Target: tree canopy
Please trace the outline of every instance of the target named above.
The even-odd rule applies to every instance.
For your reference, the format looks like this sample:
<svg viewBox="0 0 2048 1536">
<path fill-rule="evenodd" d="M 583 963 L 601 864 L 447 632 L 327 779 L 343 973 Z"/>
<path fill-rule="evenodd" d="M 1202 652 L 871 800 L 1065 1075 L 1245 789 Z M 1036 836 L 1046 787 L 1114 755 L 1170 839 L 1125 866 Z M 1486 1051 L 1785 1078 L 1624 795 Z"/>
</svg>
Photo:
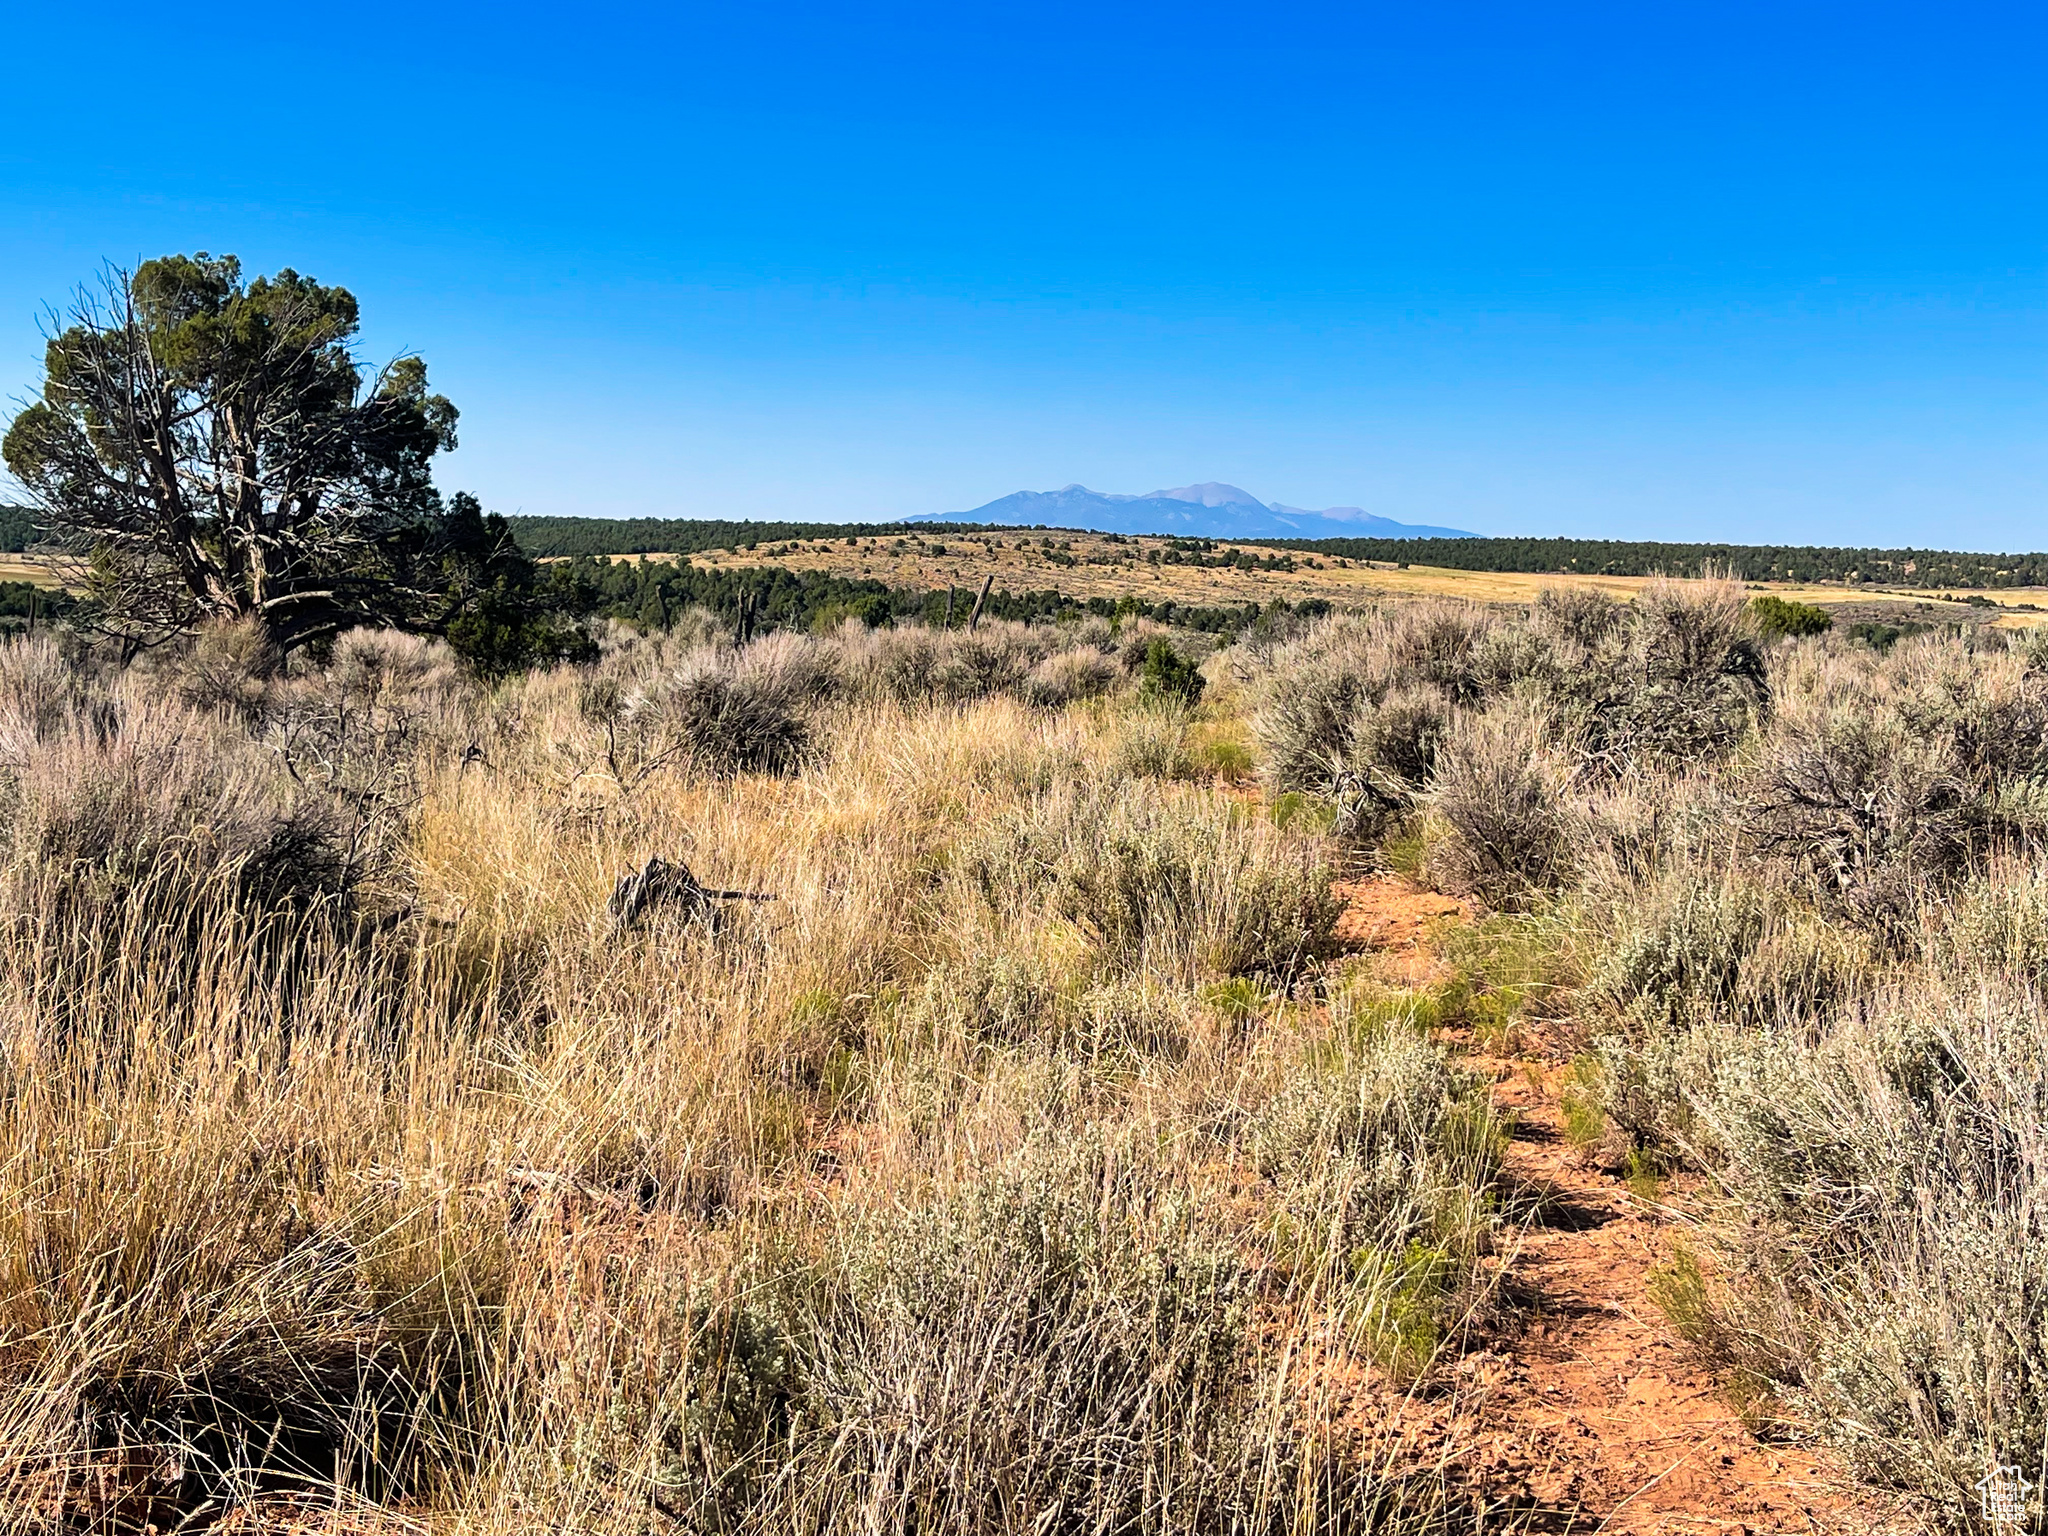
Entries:
<svg viewBox="0 0 2048 1536">
<path fill-rule="evenodd" d="M 456 408 L 429 390 L 425 362 L 409 356 L 372 370 L 353 351 L 360 321 L 354 296 L 288 269 L 244 282 L 237 258 L 199 253 L 109 271 L 98 288 L 81 292 L 47 343 L 41 394 L 14 419 L 0 448 L 46 538 L 78 561 L 84 599 L 75 618 L 136 648 L 153 644 L 210 619 L 258 621 L 285 652 L 361 623 L 427 628 L 445 622 L 454 568 L 470 570 L 469 586 L 492 586 L 490 539 L 477 510 L 450 517 L 430 479 L 432 456 L 455 446 Z M 498 521 L 499 561 L 520 557 Z"/>
</svg>

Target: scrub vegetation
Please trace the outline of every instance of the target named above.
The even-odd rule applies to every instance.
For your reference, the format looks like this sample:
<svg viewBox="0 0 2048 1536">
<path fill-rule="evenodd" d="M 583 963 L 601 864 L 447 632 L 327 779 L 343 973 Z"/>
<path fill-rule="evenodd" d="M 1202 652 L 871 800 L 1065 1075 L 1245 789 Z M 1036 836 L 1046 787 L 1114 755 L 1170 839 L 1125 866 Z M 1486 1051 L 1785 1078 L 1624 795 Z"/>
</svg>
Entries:
<svg viewBox="0 0 2048 1536">
<path fill-rule="evenodd" d="M 2048 812 L 2048 668 L 2037 649 L 1920 638 L 1881 654 L 1824 636 L 1763 642 L 1739 587 L 1670 584 L 1631 608 L 1562 592 L 1521 613 L 1410 602 L 1230 644 L 1145 623 L 773 631 L 739 647 L 707 616 L 605 632 L 598 659 L 487 681 L 439 641 L 365 629 L 282 664 L 248 624 L 221 624 L 121 668 L 60 631 L 0 648 L 0 781 L 8 798 L 0 1227 L 0 1473 L 17 1527 L 281 1518 L 314 1504 L 358 1521 L 618 1530 L 1493 1529 L 1516 1510 L 1474 1495 L 1454 1442 L 1418 1456 L 1401 1404 L 1514 1323 L 1499 1257 L 1531 1210 L 1502 1167 L 1510 1130 L 1446 1031 L 1501 1045 L 1539 1017 L 1565 1054 L 1569 1139 L 1649 1192 L 1690 1179 L 1699 1235 L 1649 1289 L 1764 1431 L 1830 1442 L 1858 1475 L 1952 1513 L 1988 1458 L 2036 1467 L 2044 1409 L 2039 1210 L 2048 885 L 2033 850 Z M 1343 950 L 1333 879 L 1381 857 L 1493 914 L 1447 945 L 1448 975 L 1404 984 Z M 605 915 L 612 881 L 657 855 L 767 901 Z"/>
<path fill-rule="evenodd" d="M 250 626 L 222 625 L 121 668 L 43 634 L 0 649 L 0 781 L 8 798 L 0 1115 L 0 1503 L 20 1524 L 197 1521 L 338 1504 L 355 1518 L 600 1530 L 1340 1528 L 1373 1518 L 1435 1530 L 1449 1510 L 1443 1467 L 1393 1456 L 1395 1426 L 1350 1419 L 1329 1387 L 1346 1366 L 1412 1380 L 1487 1302 L 1500 1127 L 1410 1003 L 1339 961 L 1334 840 L 1305 820 L 1282 828 L 1204 765 L 1212 718 L 1190 705 L 1210 641 L 1146 624 L 771 632 L 742 647 L 688 615 L 669 633 L 609 632 L 598 660 L 484 683 L 439 641 L 365 630 L 282 665 Z M 768 901 L 607 921 L 612 880 L 657 854 Z"/>
<path fill-rule="evenodd" d="M 1968 1528 L 1987 1467 L 2048 1478 L 2048 641 L 1998 628 L 1866 636 L 1729 580 L 1641 582 L 1626 606 L 1585 581 L 1487 607 L 1441 599 L 982 607 L 994 581 L 912 599 L 796 573 L 773 590 L 722 565 L 535 563 L 471 497 L 440 498 L 425 470 L 457 419 L 415 360 L 362 369 L 347 291 L 201 256 L 114 274 L 52 340 L 45 389 L 7 432 L 6 459 L 79 577 L 73 597 L 31 603 L 0 652 L 0 1529 L 686 1532 L 1457 1532 L 1604 1529 L 1628 1502 L 1509 1486 L 1458 1428 L 1533 1313 L 1517 1248 L 1557 1202 L 1519 1174 L 1500 1067 L 1555 1090 L 1561 1144 L 1691 1230 L 1643 1286 L 1757 1437 L 1810 1441 L 1926 1524 Z M 1312 557 L 1009 539 L 1003 559 L 1259 584 L 1324 571 Z M 1371 873 L 1441 920 L 1401 967 L 1343 919 Z"/>
<path fill-rule="evenodd" d="M 1594 1158 L 1650 1192 L 1669 1174 L 1688 1179 L 1701 1236 L 1656 1276 L 1651 1295 L 1766 1432 L 1817 1438 L 1874 1486 L 1919 1498 L 1917 1520 L 1962 1529 L 1978 1517 L 1977 1482 L 1996 1464 L 2042 1481 L 2048 1398 L 2044 1111 L 2048 1104 L 2042 986 L 2048 979 L 2048 648 L 1994 631 L 1903 639 L 1883 652 L 1749 606 L 1735 583 L 1655 587 L 1630 609 L 1560 591 L 1521 615 L 1419 605 L 1335 618 L 1243 662 L 1270 789 L 1321 796 L 1430 882 L 1515 914 L 1566 982 L 1548 1001 L 1573 1060 L 1562 1101 L 1567 1134 Z"/>
</svg>

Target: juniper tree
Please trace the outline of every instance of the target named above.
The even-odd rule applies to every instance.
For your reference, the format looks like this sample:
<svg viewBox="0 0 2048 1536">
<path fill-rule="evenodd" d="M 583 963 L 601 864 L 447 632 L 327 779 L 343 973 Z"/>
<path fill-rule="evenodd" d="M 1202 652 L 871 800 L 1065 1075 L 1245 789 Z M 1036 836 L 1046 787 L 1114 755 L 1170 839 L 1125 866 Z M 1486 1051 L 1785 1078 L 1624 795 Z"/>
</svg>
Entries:
<svg viewBox="0 0 2048 1536">
<path fill-rule="evenodd" d="M 17 415 L 0 448 L 48 540 L 78 562 L 82 620 L 136 650 L 213 619 L 254 619 L 283 653 L 364 622 L 426 628 L 445 606 L 448 549 L 443 511 L 428 470 L 434 454 L 455 446 L 456 409 L 428 388 L 425 363 L 411 355 L 372 370 L 353 351 L 360 321 L 354 296 L 288 270 L 244 282 L 237 259 L 201 253 L 109 270 L 96 289 L 82 290 L 49 336 L 41 394 Z"/>
</svg>

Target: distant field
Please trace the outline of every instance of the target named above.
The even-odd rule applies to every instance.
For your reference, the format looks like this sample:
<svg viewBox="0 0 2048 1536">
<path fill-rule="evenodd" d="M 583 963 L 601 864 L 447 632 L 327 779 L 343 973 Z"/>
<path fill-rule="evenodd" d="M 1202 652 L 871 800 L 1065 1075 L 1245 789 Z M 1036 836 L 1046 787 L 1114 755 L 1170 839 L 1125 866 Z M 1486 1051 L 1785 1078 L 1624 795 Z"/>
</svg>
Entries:
<svg viewBox="0 0 2048 1536">
<path fill-rule="evenodd" d="M 1136 597 L 1151 603 L 1214 605 L 1321 599 L 1339 604 L 1354 603 L 1373 593 L 1452 596 L 1485 603 L 1527 603 L 1546 587 L 1593 587 L 1630 601 L 1653 577 L 1484 572 L 1354 561 L 1248 543 L 1218 545 L 1211 556 L 1244 554 L 1260 569 L 1165 562 L 1176 540 L 1011 532 L 961 535 L 939 534 L 793 540 L 748 550 L 707 551 L 686 557 L 700 568 L 783 568 L 878 580 L 896 588 L 976 588 L 992 573 L 997 587 L 1013 591 L 1054 589 L 1079 599 Z M 2048 620 L 2048 600 L 2048 587 L 1939 591 L 1887 586 L 1757 582 L 1750 589 L 1824 607 L 1849 619 L 1876 618 L 2026 627 Z M 656 561 L 682 557 L 649 554 Z M 1293 570 L 1275 566 L 1290 559 Z"/>
<path fill-rule="evenodd" d="M 60 586 L 61 582 L 47 561 L 16 554 L 0 554 L 0 581 L 27 582 L 40 587 L 54 588 Z"/>
</svg>

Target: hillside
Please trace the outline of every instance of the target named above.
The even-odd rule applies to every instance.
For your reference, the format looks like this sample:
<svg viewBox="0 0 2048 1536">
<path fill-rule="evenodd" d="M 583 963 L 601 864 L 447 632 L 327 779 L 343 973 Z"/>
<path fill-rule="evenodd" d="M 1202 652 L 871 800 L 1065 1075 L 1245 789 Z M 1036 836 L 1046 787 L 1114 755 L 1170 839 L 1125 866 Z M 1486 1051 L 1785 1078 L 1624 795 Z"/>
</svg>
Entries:
<svg viewBox="0 0 2048 1536">
<path fill-rule="evenodd" d="M 1470 568 L 1329 554 L 1323 544 L 1281 547 L 1276 544 L 1008 530 L 958 533 L 949 527 L 942 539 L 928 523 L 917 528 L 818 539 L 760 542 L 750 549 L 697 551 L 686 562 L 707 575 L 780 587 L 795 578 L 869 584 L 892 592 L 933 594 L 932 619 L 944 610 L 943 592 L 955 591 L 964 605 L 986 580 L 1009 617 L 1047 616 L 1065 606 L 1096 608 L 1119 604 L 1150 613 L 1181 611 L 1209 615 L 1256 606 L 1356 608 L 1384 596 L 1450 597 L 1483 604 L 1529 604 L 1548 586 L 1597 591 L 1628 601 L 1655 579 L 1651 574 Z M 1751 588 L 1829 609 L 1840 623 L 2028 626 L 2044 617 L 2048 591 L 2016 587 L 1932 587 L 1810 580 L 1751 582 Z M 1453 540 L 1425 544 L 1433 553 Z"/>
<path fill-rule="evenodd" d="M 1924 592 L 2048 587 L 2048 553 L 1982 553 L 1920 549 L 1740 545 L 1554 538 L 1414 537 L 1355 536 L 1316 538 L 1277 536 L 1229 540 L 1233 544 L 1367 562 L 1420 565 L 1457 571 L 1642 578 L 1658 574 L 1691 577 L 1711 568 L 1753 581 L 1889 586 Z M 747 549 L 784 542 L 905 537 L 930 528 L 932 521 L 885 524 L 772 522 L 682 519 L 618 519 L 514 515 L 507 519 L 522 547 L 535 556 L 665 554 Z M 988 532 L 979 523 L 948 522 L 943 526 L 958 533 Z M 1086 531 L 1048 523 L 1047 532 Z"/>
</svg>

